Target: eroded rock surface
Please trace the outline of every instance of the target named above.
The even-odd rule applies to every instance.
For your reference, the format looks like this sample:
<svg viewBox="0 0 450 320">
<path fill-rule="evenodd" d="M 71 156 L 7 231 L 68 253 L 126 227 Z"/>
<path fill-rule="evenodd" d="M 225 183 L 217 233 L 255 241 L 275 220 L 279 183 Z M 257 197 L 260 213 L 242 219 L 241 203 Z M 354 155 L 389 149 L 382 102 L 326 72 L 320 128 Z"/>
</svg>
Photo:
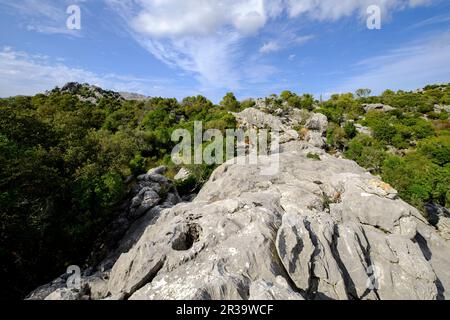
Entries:
<svg viewBox="0 0 450 320">
<path fill-rule="evenodd" d="M 163 212 L 156 223 L 148 227 L 141 238 L 131 250 L 120 257 L 113 268 L 109 285 L 112 297 L 136 299 L 429 299 L 444 298 L 450 283 L 448 269 L 450 246 L 424 219 L 416 209 L 397 198 L 395 190 L 350 161 L 336 158 L 304 142 L 296 141 L 285 145 L 280 155 L 280 173 L 271 177 L 260 175 L 261 167 L 227 163 L 218 168 L 193 203 L 181 204 Z M 320 162 L 306 158 L 311 151 L 320 154 Z"/>
<path fill-rule="evenodd" d="M 326 130 L 326 120 L 320 115 L 310 115 L 306 120 L 300 115 L 296 123 L 305 123 L 307 132 L 302 142 L 294 134 L 282 144 L 279 153 L 261 159 L 258 165 L 240 165 L 231 160 L 217 168 L 193 202 L 179 204 L 171 208 L 159 208 L 157 213 L 140 225 L 139 232 L 131 232 L 133 240 L 106 273 L 96 274 L 86 281 L 85 292 L 95 291 L 95 299 L 293 299 L 439 299 L 450 298 L 450 243 L 436 227 L 429 224 L 416 209 L 399 199 L 394 189 L 353 162 L 330 155 L 307 138 L 310 131 L 319 144 Z M 237 115 L 243 125 L 264 128 L 268 125 L 286 133 L 292 132 L 292 127 L 273 116 L 262 115 L 259 110 L 253 109 Z M 139 207 L 153 202 L 155 194 L 137 192 Z M 279 171 L 270 177 L 262 173 L 267 165 L 275 160 L 279 162 Z M 82 292 L 77 295 L 59 291 L 50 293 L 50 298 L 85 297 Z M 154 183 L 154 176 L 139 177 L 143 184 Z M 158 176 L 160 183 L 164 183 L 164 177 Z"/>
<path fill-rule="evenodd" d="M 366 112 L 373 111 L 389 112 L 390 111 L 395 110 L 395 108 L 391 107 L 391 106 L 379 103 L 374 103 L 376 104 L 363 104 L 363 107 Z"/>
</svg>

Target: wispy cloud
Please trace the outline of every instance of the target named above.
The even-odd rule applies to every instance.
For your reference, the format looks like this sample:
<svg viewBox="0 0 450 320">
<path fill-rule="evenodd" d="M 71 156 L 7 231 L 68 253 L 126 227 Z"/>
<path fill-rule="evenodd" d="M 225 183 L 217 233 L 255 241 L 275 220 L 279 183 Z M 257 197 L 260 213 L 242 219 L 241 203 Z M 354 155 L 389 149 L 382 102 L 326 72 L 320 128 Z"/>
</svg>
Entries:
<svg viewBox="0 0 450 320">
<path fill-rule="evenodd" d="M 438 15 L 428 19 L 426 19 L 415 24 L 409 27 L 408 30 L 411 30 L 426 27 L 433 25 L 446 23 L 450 22 L 450 14 L 441 14 L 443 15 Z"/>
<path fill-rule="evenodd" d="M 105 88 L 117 91 L 126 91 L 139 93 L 152 96 L 173 96 L 180 98 L 187 95 L 188 91 L 182 88 L 177 88 L 171 80 L 165 79 L 157 79 L 141 78 L 128 75 L 120 75 L 112 73 L 104 74 L 98 74 L 81 68 L 71 67 L 54 60 L 47 56 L 15 51 L 12 48 L 6 47 L 0 51 L 0 96 L 4 97 L 18 95 L 33 95 L 47 90 L 56 86 L 61 86 L 70 81 L 93 84 Z"/>
<path fill-rule="evenodd" d="M 83 34 L 80 30 L 71 30 L 67 28 L 66 23 L 67 19 L 69 16 L 66 11 L 68 6 L 74 4 L 82 4 L 87 0 L 61 0 L 57 1 L 41 0 L 18 0 L 14 1 L 6 0 L 0 0 L 0 5 L 8 12 L 10 12 L 21 19 L 21 22 L 28 31 L 50 34 L 61 34 L 79 37 Z"/>
<path fill-rule="evenodd" d="M 367 8 L 372 5 L 376 5 L 380 7 L 384 16 L 389 16 L 395 11 L 418 6 L 428 5 L 440 0 L 345 0 L 341 1 L 331 0 L 323 0 L 319 1 L 309 0 L 287 0 L 286 3 L 288 14 L 292 17 L 296 17 L 302 15 L 306 15 L 315 20 L 324 21 L 336 21 L 344 17 L 355 15 L 362 17 L 366 15 Z"/>
<path fill-rule="evenodd" d="M 439 82 L 449 82 L 450 68 L 449 60 L 450 54 L 450 31 L 428 39 L 423 39 L 409 44 L 380 56 L 375 56 L 371 58 L 361 61 L 355 65 L 355 69 L 350 71 L 357 75 L 348 78 L 329 92 L 353 92 L 359 88 L 371 88 L 374 92 L 379 93 L 386 89 L 413 89 L 421 87 L 427 84 Z"/>
<path fill-rule="evenodd" d="M 128 1 L 106 0 L 110 7 L 118 13 L 125 23 L 129 33 L 138 43 L 158 59 L 174 69 L 179 69 L 194 76 L 198 83 L 197 91 L 216 98 L 226 90 L 236 91 L 241 89 L 243 80 L 254 81 L 256 74 L 268 74 L 271 67 L 258 61 L 253 61 L 253 68 L 245 75 L 247 69 L 242 64 L 244 39 L 258 31 L 274 13 L 276 9 L 264 4 L 263 0 L 233 1 L 216 1 L 194 0 L 180 1 L 176 0 L 160 1 L 155 0 L 143 1 Z"/>
<path fill-rule="evenodd" d="M 121 16 L 130 34 L 134 38 L 155 57 L 173 68 L 178 68 L 195 76 L 199 83 L 201 90 L 228 89 L 235 90 L 240 88 L 249 76 L 244 74 L 243 55 L 248 54 L 242 48 L 245 41 L 263 30 L 279 18 L 286 16 L 292 20 L 306 15 L 313 20 L 328 20 L 333 21 L 355 14 L 359 16 L 366 14 L 368 5 L 379 4 L 385 13 L 416 6 L 429 4 L 433 0 L 348 0 L 344 1 L 326 0 L 320 1 L 302 0 L 184 0 L 103 0 Z M 312 39 L 311 35 L 297 36 L 289 30 L 278 37 L 266 40 L 259 49 L 260 54 L 275 52 L 294 45 L 300 45 Z M 266 63 L 255 61 L 255 69 L 264 70 L 270 69 Z"/>
<path fill-rule="evenodd" d="M 287 49 L 304 44 L 313 39 L 313 35 L 305 34 L 297 22 L 301 20 L 310 23 L 326 21 L 336 21 L 342 18 L 352 16 L 359 18 L 365 16 L 367 5 L 380 5 L 385 15 L 391 15 L 395 11 L 417 6 L 428 5 L 440 0 L 321 0 L 142 0 L 102 0 L 101 4 L 106 4 L 106 17 L 112 26 L 133 39 L 154 57 L 175 70 L 180 71 L 194 79 L 196 84 L 189 83 L 192 90 L 216 98 L 226 90 L 245 91 L 251 84 L 264 83 L 269 86 L 275 75 L 280 72 L 275 66 L 276 62 L 267 54 L 283 50 L 286 57 L 292 61 L 296 56 L 288 56 Z M 2 8 L 15 14 L 26 29 L 32 32 L 81 35 L 66 29 L 65 24 L 67 17 L 66 9 L 69 4 L 80 3 L 84 14 L 92 2 L 84 0 L 20 0 L 14 1 L 0 0 Z M 94 81 L 106 83 L 109 87 L 117 85 L 126 86 L 126 81 L 113 77 L 93 74 L 88 71 L 36 60 L 29 56 L 25 58 L 19 55 L 14 58 L 22 63 L 16 67 L 28 66 L 41 73 L 49 73 L 49 79 L 43 78 L 41 84 L 33 84 L 23 76 L 25 83 L 30 83 L 30 88 L 42 87 L 65 78 L 54 77 L 50 74 L 73 74 L 73 78 L 93 79 Z M 136 81 L 136 88 L 132 91 L 140 91 L 141 81 Z M 390 52 L 391 60 L 393 55 L 405 56 L 403 52 L 398 53 Z M 275 27 L 283 24 L 287 27 L 279 29 Z M 7 80 L 1 79 L 4 84 L 8 85 Z"/>
<path fill-rule="evenodd" d="M 313 39 L 314 37 L 313 35 L 299 36 L 296 35 L 291 32 L 282 33 L 278 38 L 264 43 L 260 49 L 259 52 L 264 54 L 265 53 L 277 52 L 281 50 L 295 46 L 302 45 Z"/>
<path fill-rule="evenodd" d="M 263 44 L 259 51 L 261 53 L 266 53 L 275 52 L 281 50 L 282 48 L 278 42 L 272 40 Z"/>
<path fill-rule="evenodd" d="M 207 90 L 212 87 L 224 87 L 236 90 L 239 86 L 239 74 L 234 64 L 236 59 L 240 53 L 238 44 L 240 35 L 231 33 L 224 32 L 223 36 L 197 37 L 184 37 L 170 41 L 147 39 L 140 38 L 139 41 L 143 46 L 157 58 L 172 67 L 193 73 L 196 77 L 202 89 Z M 234 60 L 229 58 L 234 56 Z"/>
</svg>

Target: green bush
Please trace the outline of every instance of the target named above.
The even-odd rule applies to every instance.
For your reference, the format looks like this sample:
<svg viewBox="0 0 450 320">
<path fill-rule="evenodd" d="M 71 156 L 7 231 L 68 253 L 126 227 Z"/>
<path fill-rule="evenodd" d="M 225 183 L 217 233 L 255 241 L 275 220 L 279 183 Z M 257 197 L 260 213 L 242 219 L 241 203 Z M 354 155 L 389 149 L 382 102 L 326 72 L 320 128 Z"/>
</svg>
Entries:
<svg viewBox="0 0 450 320">
<path fill-rule="evenodd" d="M 345 130 L 338 125 L 333 123 L 332 123 L 328 126 L 327 133 L 327 142 L 329 146 L 331 146 L 336 149 L 343 150 L 348 143 L 348 139 Z"/>
<path fill-rule="evenodd" d="M 308 153 L 307 156 L 308 159 L 311 159 L 316 161 L 320 161 L 321 159 L 319 155 L 315 153 Z"/>
<path fill-rule="evenodd" d="M 236 112 L 240 110 L 241 106 L 239 102 L 237 100 L 233 93 L 227 93 L 221 102 L 220 105 L 224 110 L 229 111 Z"/>
<path fill-rule="evenodd" d="M 127 176 L 145 172 L 147 164 L 170 163 L 170 152 L 175 144 L 171 139 L 172 130 L 183 128 L 193 131 L 194 121 L 202 121 L 204 129 L 214 128 L 223 131 L 236 127 L 236 121 L 229 111 L 237 111 L 256 105 L 250 99 L 239 103 L 231 92 L 227 94 L 219 106 L 202 96 L 188 97 L 179 102 L 175 99 L 153 98 L 142 101 L 125 101 L 113 92 L 108 92 L 95 104 L 78 99 L 77 95 L 88 97 L 93 94 L 83 86 L 76 86 L 72 94 L 55 89 L 46 95 L 0 99 L 0 258 L 2 265 L 0 276 L 4 281 L 0 289 L 0 297 L 22 297 L 30 290 L 60 274 L 68 264 L 82 264 L 96 239 L 106 225 L 112 221 L 117 213 L 115 209 L 128 191 L 124 181 Z M 377 173 L 398 190 L 403 199 L 420 208 L 429 201 L 450 207 L 450 179 L 450 123 L 447 112 L 435 113 L 431 108 L 436 104 L 450 104 L 450 84 L 428 86 L 422 92 L 386 91 L 380 96 L 369 97 L 367 90 L 358 91 L 357 98 L 351 93 L 336 95 L 321 103 L 318 111 L 326 115 L 330 123 L 327 133 L 329 146 L 343 150 L 348 158 Z M 279 96 L 273 95 L 266 99 L 275 108 L 295 108 L 312 110 L 315 103 L 313 95 L 299 95 L 286 91 Z M 216 165 L 191 166 L 192 178 L 178 185 L 182 192 L 198 191 L 207 180 Z M 390 112 L 363 112 L 362 103 L 386 103 L 398 109 Z M 358 134 L 350 120 L 360 121 L 365 116 L 361 123 L 370 127 L 374 133 L 374 137 Z M 384 150 L 389 143 L 400 149 L 408 149 L 403 157 L 388 155 Z M 318 160 L 318 155 L 310 154 L 309 158 Z"/>
<path fill-rule="evenodd" d="M 139 154 L 135 156 L 135 158 L 130 161 L 130 167 L 131 171 L 134 176 L 137 176 L 143 173 L 145 173 L 146 169 L 146 162 L 144 157 L 140 154 Z"/>
<path fill-rule="evenodd" d="M 450 163 L 450 136 L 438 136 L 440 137 L 435 137 L 424 140 L 420 142 L 417 149 L 419 153 L 429 158 L 432 162 L 437 164 L 441 166 L 444 166 Z"/>
<path fill-rule="evenodd" d="M 388 156 L 383 165 L 382 178 L 396 188 L 402 198 L 418 208 L 423 210 L 425 204 L 429 202 L 437 203 L 446 206 L 450 205 L 448 197 L 448 186 L 450 183 L 449 167 L 441 167 L 435 164 L 427 158 L 417 153 L 412 153 L 403 158 L 395 156 Z"/>
<path fill-rule="evenodd" d="M 347 137 L 350 139 L 354 138 L 357 134 L 358 133 L 356 128 L 353 122 L 346 122 L 343 128 Z"/>
<path fill-rule="evenodd" d="M 373 138 L 369 136 L 361 134 L 357 136 L 348 143 L 348 149 L 344 152 L 345 156 L 351 159 L 356 161 L 359 165 L 377 172 L 381 169 L 384 160 L 386 156 L 386 153 L 382 144 Z"/>
</svg>

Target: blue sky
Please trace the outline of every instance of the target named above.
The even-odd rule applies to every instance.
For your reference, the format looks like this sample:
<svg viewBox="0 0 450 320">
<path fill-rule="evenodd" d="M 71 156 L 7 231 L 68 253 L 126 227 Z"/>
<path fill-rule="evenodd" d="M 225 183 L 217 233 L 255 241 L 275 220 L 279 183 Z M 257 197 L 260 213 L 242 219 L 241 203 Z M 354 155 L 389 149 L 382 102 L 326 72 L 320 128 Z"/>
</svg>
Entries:
<svg viewBox="0 0 450 320">
<path fill-rule="evenodd" d="M 0 96 L 35 94 L 71 81 L 86 82 L 119 91 L 130 91 L 152 96 L 181 97 L 202 94 L 217 102 L 226 92 L 233 91 L 238 98 L 261 97 L 286 90 L 327 96 L 335 92 L 347 92 L 366 87 L 378 94 L 386 89 L 415 89 L 431 83 L 450 82 L 450 1 L 444 0 L 116 0 L 0 0 Z M 81 30 L 69 30 L 65 24 L 69 16 L 66 11 L 68 5 L 78 5 L 81 11 Z M 381 10 L 381 30 L 367 29 L 367 7 L 377 5 Z"/>
</svg>

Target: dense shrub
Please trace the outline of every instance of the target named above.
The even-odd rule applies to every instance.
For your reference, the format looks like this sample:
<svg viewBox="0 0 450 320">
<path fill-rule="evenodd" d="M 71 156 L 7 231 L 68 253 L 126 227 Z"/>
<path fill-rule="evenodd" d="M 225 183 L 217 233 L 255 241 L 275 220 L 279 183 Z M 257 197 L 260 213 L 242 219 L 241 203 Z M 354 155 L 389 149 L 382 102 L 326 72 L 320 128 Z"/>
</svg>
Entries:
<svg viewBox="0 0 450 320">
<path fill-rule="evenodd" d="M 360 103 L 382 103 L 390 105 L 396 109 L 389 112 L 371 111 L 361 117 L 360 123 L 370 128 L 373 133 L 373 137 L 360 134 L 351 139 L 354 130 L 350 127 L 348 122 L 343 125 L 344 133 L 340 127 L 344 118 L 352 119 L 351 110 L 355 108 L 350 95 L 335 95 L 328 101 L 322 104 L 321 112 L 325 114 L 331 122 L 327 133 L 328 143 L 331 147 L 341 149 L 347 157 L 356 161 L 361 165 L 382 176 L 384 180 L 390 184 L 399 191 L 401 197 L 424 212 L 424 205 L 430 201 L 445 206 L 450 207 L 450 123 L 447 112 L 434 112 L 434 105 L 445 103 L 450 93 L 450 84 L 427 86 L 422 91 L 412 92 L 386 90 L 380 97 L 369 97 L 362 91 L 358 93 Z M 405 151 L 395 153 L 396 149 Z"/>
<path fill-rule="evenodd" d="M 378 141 L 370 136 L 363 135 L 359 135 L 348 143 L 348 148 L 344 154 L 349 158 L 355 160 L 358 164 L 375 172 L 378 172 L 381 168 L 386 155 L 383 144 Z"/>
<path fill-rule="evenodd" d="M 128 187 L 124 182 L 126 177 L 143 173 L 151 166 L 163 163 L 170 165 L 170 153 L 174 145 L 170 134 L 177 128 L 184 127 L 192 130 L 194 121 L 203 121 L 204 128 L 216 128 L 223 130 L 236 127 L 234 117 L 227 111 L 239 111 L 240 104 L 231 93 L 226 96 L 221 106 L 216 106 L 203 96 L 185 98 L 180 104 L 176 99 L 153 98 L 145 101 L 126 101 L 108 92 L 94 104 L 78 97 L 88 98 L 91 94 L 84 86 L 75 86 L 71 93 L 54 90 L 48 95 L 38 95 L 32 98 L 20 97 L 0 100 L 0 257 L 2 264 L 0 275 L 2 279 L 11 279 L 2 284 L 0 295 L 3 299 L 22 297 L 30 290 L 62 273 L 69 264 L 82 265 L 93 243 L 101 232 L 116 215 L 118 206 L 127 194 Z M 209 176 L 214 166 L 191 168 L 194 174 L 186 191 L 198 190 Z"/>
<path fill-rule="evenodd" d="M 175 129 L 184 128 L 193 132 L 194 121 L 202 121 L 204 130 L 212 128 L 224 131 L 228 128 L 235 128 L 236 121 L 229 111 L 238 111 L 256 105 L 252 99 L 240 102 L 229 92 L 218 106 L 202 96 L 188 97 L 179 102 L 175 99 L 154 98 L 143 101 L 124 101 L 117 93 L 105 91 L 96 104 L 85 99 L 96 97 L 85 86 L 73 85 L 70 90 L 55 90 L 45 95 L 0 99 L 0 258 L 1 298 L 23 297 L 28 291 L 62 273 L 69 264 L 82 264 L 98 235 L 116 216 L 118 207 L 131 187 L 124 182 L 158 164 L 167 164 L 172 175 L 180 168 L 170 162 L 170 153 L 175 144 L 170 137 Z M 266 98 L 272 109 L 285 108 L 314 109 L 326 115 L 330 123 L 326 137 L 331 148 L 342 150 L 347 157 L 382 177 L 400 192 L 402 198 L 421 209 L 428 202 L 435 202 L 448 207 L 450 203 L 450 124 L 448 113 L 433 109 L 436 104 L 450 104 L 450 85 L 434 85 L 417 92 L 394 91 L 388 90 L 379 96 L 370 96 L 369 90 L 358 90 L 356 99 L 352 93 L 333 95 L 329 100 L 317 102 L 311 94 L 300 95 L 287 91 Z M 214 165 L 188 166 L 193 176 L 178 185 L 181 193 L 197 192 L 214 169 Z M 362 103 L 386 103 L 397 109 L 390 112 L 363 112 Z M 354 123 L 366 125 L 373 131 L 373 137 L 358 133 Z"/>
</svg>

